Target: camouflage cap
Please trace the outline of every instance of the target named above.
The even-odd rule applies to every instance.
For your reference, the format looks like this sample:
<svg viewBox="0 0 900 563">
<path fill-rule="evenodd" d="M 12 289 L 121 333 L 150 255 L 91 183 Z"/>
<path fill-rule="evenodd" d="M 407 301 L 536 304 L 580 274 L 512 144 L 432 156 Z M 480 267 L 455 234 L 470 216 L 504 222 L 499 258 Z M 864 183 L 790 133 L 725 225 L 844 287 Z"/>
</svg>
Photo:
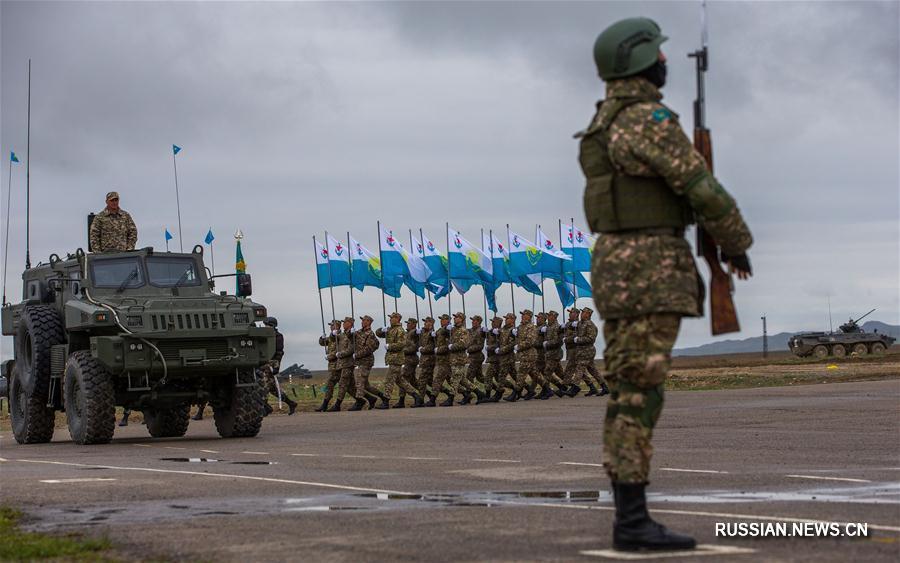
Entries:
<svg viewBox="0 0 900 563">
<path fill-rule="evenodd" d="M 547 313 L 542 311 L 540 312 L 538 312 L 536 316 L 539 318 L 544 317 L 546 317 Z"/>
<path fill-rule="evenodd" d="M 529 315 L 529 316 L 533 315 L 533 313 L 530 309 L 527 309 L 520 311 L 521 316 L 522 315 Z"/>
<path fill-rule="evenodd" d="M 574 312 L 579 313 L 580 311 L 580 309 L 576 307 L 571 307 L 573 308 L 568 309 L 568 312 Z"/>
<path fill-rule="evenodd" d="M 394 312 L 389 315 L 389 318 L 401 318 L 402 320 L 402 314 L 401 314 L 398 312 Z"/>
<path fill-rule="evenodd" d="M 340 324 L 341 322 L 341 320 L 337 319 L 332 319 L 331 323 L 329 324 L 333 325 L 336 324 Z"/>
<path fill-rule="evenodd" d="M 114 199 L 119 199 L 119 195 L 117 191 L 111 191 L 106 194 L 106 200 L 108 201 Z"/>
<path fill-rule="evenodd" d="M 502 322 L 503 318 L 502 318 L 498 316 L 494 316 L 491 320 L 492 323 L 497 323 Z"/>
<path fill-rule="evenodd" d="M 480 322 L 484 319 L 479 315 L 475 315 L 469 318 L 473 321 L 478 321 Z"/>
<path fill-rule="evenodd" d="M 353 317 L 348 316 L 344 318 L 343 322 L 348 322 L 352 323 L 356 321 L 355 320 Z"/>
<path fill-rule="evenodd" d="M 371 321 L 370 322 L 374 320 L 371 316 L 367 315 L 365 315 L 360 317 L 360 320 L 369 321 Z"/>
<path fill-rule="evenodd" d="M 407 323 L 416 324 L 418 323 L 418 319 L 412 318 L 408 318 L 406 321 Z"/>
<path fill-rule="evenodd" d="M 583 307 L 581 312 L 593 313 L 593 309 L 589 307 Z"/>
<path fill-rule="evenodd" d="M 424 318 L 423 317 L 423 322 L 434 322 L 435 320 L 433 317 L 429 316 Z"/>
<path fill-rule="evenodd" d="M 466 316 L 465 313 L 461 312 L 457 312 L 453 314 L 453 318 L 455 319 L 457 318 L 461 318 L 465 319 Z"/>
<path fill-rule="evenodd" d="M 516 315 L 515 314 L 510 312 L 505 315 L 504 318 L 510 318 L 515 319 L 516 317 Z"/>
<path fill-rule="evenodd" d="M 439 316 L 440 321 L 441 320 L 450 320 L 450 315 L 448 314 L 443 314 Z"/>
<path fill-rule="evenodd" d="M 558 316 L 558 312 L 554 310 L 551 310 L 547 312 L 547 315 L 550 316 L 556 317 Z"/>
</svg>

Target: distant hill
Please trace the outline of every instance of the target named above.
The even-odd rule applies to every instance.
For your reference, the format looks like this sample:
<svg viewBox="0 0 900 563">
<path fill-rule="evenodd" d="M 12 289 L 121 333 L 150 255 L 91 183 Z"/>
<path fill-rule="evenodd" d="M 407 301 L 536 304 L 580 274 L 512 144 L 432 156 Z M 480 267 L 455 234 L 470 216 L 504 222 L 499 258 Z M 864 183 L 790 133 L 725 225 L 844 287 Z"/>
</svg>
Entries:
<svg viewBox="0 0 900 563">
<path fill-rule="evenodd" d="M 677 349 L 673 350 L 673 356 L 693 356 L 756 352 L 761 352 L 763 347 L 763 340 L 761 336 L 738 340 L 726 340 L 710 343 L 695 347 Z M 879 321 L 867 321 L 862 326 L 864 331 L 871 332 L 877 330 L 878 333 L 890 335 L 900 340 L 900 326 L 887 324 Z M 794 333 L 782 332 L 768 336 L 769 351 L 783 350 L 788 350 L 788 340 Z"/>
</svg>

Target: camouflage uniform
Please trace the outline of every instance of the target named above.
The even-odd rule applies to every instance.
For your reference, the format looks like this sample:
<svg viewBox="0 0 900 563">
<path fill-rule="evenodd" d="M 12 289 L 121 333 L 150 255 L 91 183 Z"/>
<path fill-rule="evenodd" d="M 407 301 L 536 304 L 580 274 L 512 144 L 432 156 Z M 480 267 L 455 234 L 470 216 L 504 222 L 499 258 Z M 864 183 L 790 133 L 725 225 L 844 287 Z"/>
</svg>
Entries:
<svg viewBox="0 0 900 563">
<path fill-rule="evenodd" d="M 421 357 L 418 366 L 418 377 L 416 386 L 419 394 L 424 397 L 428 392 L 428 388 L 431 384 L 435 367 L 435 339 L 433 331 L 428 329 L 423 328 L 419 336 L 418 346 Z"/>
<path fill-rule="evenodd" d="M 452 326 L 450 333 L 450 338 L 451 390 L 456 394 L 461 394 L 467 397 L 472 393 L 473 388 L 467 381 L 466 374 L 468 367 L 467 349 L 471 343 L 470 331 L 463 325 L 461 326 Z"/>
<path fill-rule="evenodd" d="M 403 349 L 404 359 L 401 373 L 401 377 L 411 385 L 415 390 L 417 386 L 417 379 L 416 374 L 419 363 L 418 348 L 419 344 L 420 330 L 413 329 L 406 332 L 404 345 Z M 398 394 L 402 400 L 405 396 L 405 391 L 402 385 Z"/>
<path fill-rule="evenodd" d="M 545 349 L 543 345 L 545 338 L 546 327 L 547 327 L 546 317 L 543 313 L 539 313 L 535 325 L 537 329 L 537 340 L 535 346 L 537 353 L 536 367 L 541 379 L 541 386 L 546 385 L 544 378 L 546 363 Z"/>
<path fill-rule="evenodd" d="M 367 393 L 378 396 L 382 395 L 378 390 L 369 383 L 369 377 L 371 370 L 374 365 L 374 352 L 379 348 L 379 342 L 373 331 L 369 328 L 364 328 L 355 333 L 355 354 L 354 361 L 357 368 L 355 378 L 355 397 L 357 400 L 366 398 Z"/>
<path fill-rule="evenodd" d="M 352 329 L 341 331 L 336 338 L 336 367 L 340 372 L 340 378 L 338 387 L 337 400 L 338 402 L 342 401 L 347 394 L 352 393 L 355 389 L 353 352 L 354 354 L 354 337 Z"/>
<path fill-rule="evenodd" d="M 440 327 L 435 332 L 435 364 L 432 382 L 432 390 L 435 397 L 441 392 L 451 391 L 444 387 L 444 383 L 451 378 L 450 355 L 450 332 L 448 327 Z"/>
<path fill-rule="evenodd" d="M 581 165 L 589 181 L 584 204 L 592 230 L 603 231 L 594 248 L 592 259 L 592 283 L 594 300 L 604 324 L 606 346 L 604 354 L 611 390 L 604 428 L 604 466 L 612 481 L 622 483 L 646 483 L 649 475 L 652 433 L 663 406 L 664 384 L 681 317 L 702 315 L 703 286 L 682 228 L 644 228 L 625 231 L 594 227 L 604 211 L 587 194 L 599 185 L 592 174 L 597 148 L 606 142 L 605 153 L 620 176 L 646 182 L 663 181 L 722 248 L 722 253 L 736 257 L 747 250 L 753 240 L 732 197 L 719 185 L 680 126 L 677 115 L 658 101 L 663 97 L 657 87 L 641 76 L 607 81 L 607 99 L 600 106 L 589 128 L 581 134 Z"/>
<path fill-rule="evenodd" d="M 91 225 L 89 235 L 90 245 L 93 252 L 112 252 L 134 250 L 137 240 L 137 229 L 134 222 L 129 213 L 121 209 L 114 213 L 106 209 L 96 214 Z"/>
<path fill-rule="evenodd" d="M 596 325 L 589 319 L 580 319 L 576 331 L 576 370 L 575 381 L 580 379 L 592 386 L 592 378 L 604 386 L 606 386 L 605 378 L 599 374 L 595 366 L 596 350 L 595 343 L 598 332 Z"/>
<path fill-rule="evenodd" d="M 524 385 L 526 376 L 530 377 L 530 382 L 528 385 L 529 398 L 532 394 L 535 386 L 543 383 L 543 378 L 537 367 L 538 354 L 536 348 L 538 341 L 538 331 L 536 326 L 530 322 L 523 322 L 518 326 L 516 339 L 518 367 L 518 376 Z"/>
<path fill-rule="evenodd" d="M 383 393 L 388 399 L 392 396 L 394 385 L 398 385 L 402 390 L 412 394 L 416 394 L 416 389 L 407 381 L 402 376 L 402 368 L 404 361 L 404 349 L 406 345 L 406 331 L 399 325 L 394 326 L 390 326 L 386 332 L 382 328 L 376 331 L 377 336 L 386 339 L 386 351 L 385 362 L 388 367 L 388 372 L 384 384 Z"/>
<path fill-rule="evenodd" d="M 516 358 L 514 350 L 516 343 L 516 334 L 517 330 L 511 326 L 505 326 L 500 329 L 499 342 L 499 350 L 497 353 L 499 357 L 499 372 L 497 378 L 499 383 L 508 388 L 513 390 L 517 393 L 521 393 L 525 385 L 524 376 L 517 371 L 516 366 Z"/>
<path fill-rule="evenodd" d="M 284 354 L 284 339 L 282 333 L 275 328 L 275 333 L 276 341 L 275 352 L 272 358 L 259 368 L 266 397 L 270 394 L 278 398 L 288 405 L 292 415 L 296 407 L 296 403 L 292 399 L 282 392 L 277 381 L 277 375 L 280 370 L 280 363 Z"/>
<path fill-rule="evenodd" d="M 484 385 L 485 393 L 489 393 L 493 391 L 500 393 L 505 386 L 500 376 L 500 356 L 495 351 L 500 346 L 500 328 L 490 328 L 485 336 L 486 356 L 486 362 L 484 372 Z"/>
<path fill-rule="evenodd" d="M 571 321 L 565 323 L 563 331 L 563 340 L 565 344 L 566 354 L 566 364 L 564 374 L 564 382 L 568 385 L 576 384 L 577 362 L 577 348 L 574 341 L 577 331 L 577 320 Z"/>
<path fill-rule="evenodd" d="M 484 350 L 487 332 L 483 326 L 469 328 L 470 342 L 467 349 L 468 359 L 468 365 L 466 375 L 466 380 L 472 388 L 477 388 L 477 384 L 481 384 L 486 392 L 490 388 L 483 372 L 483 365 L 485 361 Z"/>
<path fill-rule="evenodd" d="M 559 388 L 563 388 L 565 384 L 562 378 L 564 372 L 561 365 L 563 340 L 562 336 L 563 330 L 561 326 L 555 322 L 550 322 L 547 326 L 544 334 L 545 366 L 544 376 L 547 381 L 554 384 Z"/>
<path fill-rule="evenodd" d="M 326 383 L 326 390 L 323 398 L 326 404 L 332 399 L 334 393 L 334 389 L 340 380 L 341 370 L 337 368 L 337 358 L 336 354 L 337 348 L 337 336 L 330 334 L 319 338 L 319 345 L 326 348 L 326 358 L 328 362 L 328 367 L 329 377 Z"/>
</svg>

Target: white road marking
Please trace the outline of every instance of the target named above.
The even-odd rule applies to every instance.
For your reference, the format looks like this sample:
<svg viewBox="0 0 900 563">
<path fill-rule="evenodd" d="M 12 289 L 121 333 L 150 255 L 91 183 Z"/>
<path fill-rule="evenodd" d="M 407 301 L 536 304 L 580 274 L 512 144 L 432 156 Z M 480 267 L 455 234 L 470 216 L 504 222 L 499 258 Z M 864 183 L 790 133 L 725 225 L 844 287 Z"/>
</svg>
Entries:
<svg viewBox="0 0 900 563">
<path fill-rule="evenodd" d="M 470 460 L 477 462 L 486 462 L 507 463 L 521 463 L 521 460 L 498 459 L 482 458 L 477 458 Z"/>
<path fill-rule="evenodd" d="M 169 474 L 238 479 L 287 484 L 302 485 L 326 488 L 366 492 L 397 494 L 412 494 L 407 492 L 363 487 L 358 487 L 326 483 L 274 478 L 220 473 L 214 473 L 180 470 L 157 469 L 153 468 L 118 466 L 51 461 L 45 460 L 30 460 L 20 459 L 19 462 L 79 467 L 93 467 L 112 470 L 135 471 Z"/>
<path fill-rule="evenodd" d="M 270 455 L 269 452 L 248 451 L 243 451 L 242 454 L 257 455 Z"/>
<path fill-rule="evenodd" d="M 292 453 L 291 456 L 311 457 L 319 457 L 320 454 L 299 453 Z"/>
<path fill-rule="evenodd" d="M 90 482 L 113 481 L 118 480 L 115 478 L 71 478 L 67 479 L 55 479 L 41 480 L 38 482 L 52 484 L 73 483 Z"/>
<path fill-rule="evenodd" d="M 772 516 L 745 514 L 709 512 L 705 511 L 693 511 L 669 509 L 658 509 L 654 508 L 653 513 L 666 514 L 723 518 L 729 518 L 745 520 L 753 520 L 786 522 L 831 524 L 836 521 L 825 521 L 816 519 L 781 516 Z M 593 510 L 614 511 L 616 507 L 610 506 L 546 503 L 536 503 L 491 499 L 483 499 L 492 503 L 527 506 L 561 508 L 587 510 Z M 877 530 L 900 533 L 900 527 L 872 524 L 868 524 L 869 528 Z"/>
<path fill-rule="evenodd" d="M 818 476 L 800 475 L 785 475 L 788 477 L 794 478 L 809 479 L 817 480 L 838 481 L 845 482 L 868 483 L 873 482 L 870 480 L 851 478 L 827 477 Z"/>
<path fill-rule="evenodd" d="M 612 549 L 602 550 L 589 550 L 579 552 L 583 555 L 601 557 L 610 559 L 627 560 L 641 560 L 663 558 L 694 557 L 708 555 L 730 555 L 756 553 L 756 550 L 749 548 L 708 544 L 698 544 L 694 550 L 650 552 L 625 552 Z"/>
<path fill-rule="evenodd" d="M 182 447 L 164 446 L 162 446 L 166 449 L 179 450 L 185 450 L 188 448 Z"/>
<path fill-rule="evenodd" d="M 574 462 L 560 462 L 557 464 L 566 465 L 580 466 L 599 467 L 603 467 L 603 465 L 601 464 L 592 463 Z"/>
<path fill-rule="evenodd" d="M 202 449 L 198 451 L 200 451 L 206 453 L 213 453 L 215 454 L 220 453 L 219 451 Z"/>
<path fill-rule="evenodd" d="M 377 459 L 377 456 L 371 455 L 342 455 L 339 457 L 346 458 L 351 458 L 370 459 Z"/>
<path fill-rule="evenodd" d="M 152 447 L 151 445 L 143 444 L 132 444 L 133 446 L 138 447 L 143 447 L 148 448 Z"/>
<path fill-rule="evenodd" d="M 0 458 L 0 462 L 7 462 L 8 460 L 4 458 Z"/>
<path fill-rule="evenodd" d="M 726 471 L 708 470 L 686 469 L 674 468 L 660 468 L 661 471 L 679 472 L 694 473 L 719 474 L 727 474 L 730 473 Z"/>
<path fill-rule="evenodd" d="M 401 457 L 396 459 L 413 460 L 425 460 L 432 461 L 441 460 L 444 458 L 434 457 L 415 457 L 409 456 L 411 457 Z"/>
</svg>

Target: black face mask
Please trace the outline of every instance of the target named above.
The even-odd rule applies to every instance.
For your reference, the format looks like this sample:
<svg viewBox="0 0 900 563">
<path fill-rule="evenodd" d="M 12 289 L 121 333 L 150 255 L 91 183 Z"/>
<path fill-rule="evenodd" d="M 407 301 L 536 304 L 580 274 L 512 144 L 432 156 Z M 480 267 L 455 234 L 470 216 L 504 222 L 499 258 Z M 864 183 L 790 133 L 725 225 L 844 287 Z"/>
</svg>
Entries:
<svg viewBox="0 0 900 563">
<path fill-rule="evenodd" d="M 642 71 L 639 75 L 645 78 L 655 86 L 660 89 L 665 85 L 667 72 L 667 67 L 665 61 L 657 61 L 654 65 Z"/>
</svg>

